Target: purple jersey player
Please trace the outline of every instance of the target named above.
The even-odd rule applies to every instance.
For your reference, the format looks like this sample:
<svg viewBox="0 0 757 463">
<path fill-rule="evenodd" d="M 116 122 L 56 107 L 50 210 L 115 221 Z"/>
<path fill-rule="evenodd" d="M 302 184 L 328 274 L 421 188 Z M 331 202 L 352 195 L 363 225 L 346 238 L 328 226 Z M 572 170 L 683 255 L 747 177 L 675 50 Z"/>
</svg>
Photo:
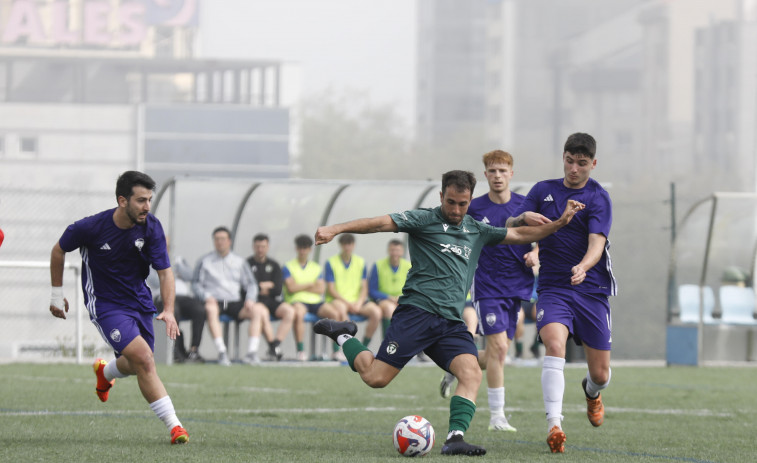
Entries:
<svg viewBox="0 0 757 463">
<path fill-rule="evenodd" d="M 145 282 L 151 266 L 157 271 L 165 310 L 156 318 L 166 323 L 166 334 L 174 340 L 178 333 L 178 326 L 174 316 L 174 280 L 166 247 L 165 235 L 158 219 L 149 213 L 155 182 L 146 174 L 135 171 L 126 171 L 119 177 L 116 187 L 117 207 L 80 220 L 68 226 L 53 248 L 51 255 L 51 271 L 52 293 L 50 311 L 56 317 L 65 319 L 69 307 L 62 288 L 65 253 L 79 248 L 82 259 L 82 285 L 84 300 L 92 322 L 109 345 L 113 348 L 116 358 L 108 362 L 99 358 L 94 361 L 93 367 L 97 380 L 96 393 L 100 400 L 105 402 L 116 379 L 137 374 L 140 390 L 152 409 L 168 428 L 172 444 L 188 442 L 188 435 L 178 419 L 171 400 L 157 373 L 153 356 L 154 345 L 153 318 L 156 311 L 151 293 Z"/>
<path fill-rule="evenodd" d="M 530 300 L 534 279 L 531 262 L 527 263 L 525 257 L 532 249 L 530 244 L 519 244 L 482 247 L 471 291 L 475 309 L 473 319 L 478 325 L 478 331 L 486 336 L 486 350 L 479 352 L 480 367 L 487 370 L 488 402 L 490 410 L 489 431 L 517 431 L 509 424 L 504 412 L 505 401 L 504 368 L 506 355 L 515 333 L 522 300 Z M 513 158 L 511 154 L 501 150 L 496 150 L 483 155 L 484 172 L 489 188 L 488 193 L 472 200 L 468 209 L 468 214 L 478 221 L 502 228 L 523 202 L 524 196 L 511 191 L 509 185 L 513 175 Z M 448 372 L 442 379 L 440 393 L 445 398 L 450 396 L 454 377 Z M 536 225 L 543 223 L 541 219 L 530 223 Z M 465 310 L 462 316 L 470 326 Z"/>
<path fill-rule="evenodd" d="M 571 335 L 577 344 L 583 344 L 589 370 L 581 383 L 587 402 L 587 414 L 592 426 L 599 426 L 603 423 L 604 411 L 600 391 L 608 386 L 610 379 L 611 317 L 608 296 L 616 294 L 615 280 L 612 273 L 608 239 L 612 220 L 611 202 L 608 193 L 589 175 L 596 166 L 596 141 L 586 133 L 574 133 L 565 142 L 563 157 L 564 178 L 539 182 L 532 188 L 518 212 L 529 211 L 540 213 L 548 219 L 557 219 L 568 200 L 580 201 L 587 206 L 577 214 L 571 223 L 554 234 L 539 241 L 539 260 L 541 264 L 538 295 L 537 329 L 546 349 L 542 373 L 542 387 L 549 432 L 547 441 L 552 453 L 563 453 L 566 437 L 561 427 L 563 398 L 565 385 L 564 373 L 566 342 Z M 508 225 L 518 225 L 526 217 L 522 214 L 508 221 Z"/>
</svg>

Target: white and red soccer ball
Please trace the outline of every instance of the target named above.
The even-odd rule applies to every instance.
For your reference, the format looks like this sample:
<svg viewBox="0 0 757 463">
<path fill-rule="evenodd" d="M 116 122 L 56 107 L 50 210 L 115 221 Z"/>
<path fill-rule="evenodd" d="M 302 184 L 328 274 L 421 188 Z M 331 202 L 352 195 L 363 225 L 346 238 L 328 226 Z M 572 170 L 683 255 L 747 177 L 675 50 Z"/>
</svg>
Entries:
<svg viewBox="0 0 757 463">
<path fill-rule="evenodd" d="M 397 451 L 404 456 L 410 457 L 423 456 L 430 452 L 434 445 L 435 441 L 435 433 L 431 424 L 423 417 L 416 415 L 410 415 L 403 418 L 396 424 L 393 434 L 394 445 Z"/>
</svg>

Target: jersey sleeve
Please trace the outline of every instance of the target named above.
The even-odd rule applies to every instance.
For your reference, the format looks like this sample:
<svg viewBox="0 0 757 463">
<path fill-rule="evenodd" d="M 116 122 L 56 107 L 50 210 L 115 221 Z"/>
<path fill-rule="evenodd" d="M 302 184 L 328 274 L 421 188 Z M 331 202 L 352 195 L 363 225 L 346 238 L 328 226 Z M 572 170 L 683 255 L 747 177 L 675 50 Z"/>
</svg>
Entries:
<svg viewBox="0 0 757 463">
<path fill-rule="evenodd" d="M 536 199 L 539 195 L 540 184 L 538 183 L 534 185 L 521 203 L 516 209 L 513 214 L 513 217 L 516 217 L 524 212 L 532 211 L 533 212 L 540 212 L 540 209 L 538 207 L 538 202 Z"/>
<path fill-rule="evenodd" d="M 335 280 L 333 270 L 329 261 L 328 260 L 325 264 L 325 281 L 328 282 L 333 283 Z"/>
<path fill-rule="evenodd" d="M 282 280 L 285 280 L 291 277 L 291 273 L 287 265 L 284 265 L 282 268 Z"/>
<path fill-rule="evenodd" d="M 368 281 L 369 285 L 369 296 L 375 301 L 379 301 L 387 298 L 387 294 L 379 290 L 378 277 L 378 273 L 376 264 L 374 263 L 371 268 L 370 277 Z"/>
<path fill-rule="evenodd" d="M 89 239 L 88 228 L 84 223 L 84 218 L 68 226 L 59 239 L 59 244 L 63 251 L 70 252 L 88 244 Z"/>
<path fill-rule="evenodd" d="M 500 244 L 505 238 L 507 234 L 507 228 L 503 227 L 495 227 L 479 222 L 481 229 L 482 235 L 484 238 L 486 245 L 492 246 Z"/>
<path fill-rule="evenodd" d="M 609 194 L 604 190 L 602 190 L 596 195 L 589 211 L 588 228 L 589 233 L 603 234 L 605 237 L 609 238 L 612 221 L 612 206 Z"/>
<path fill-rule="evenodd" d="M 433 212 L 431 209 L 420 209 L 416 210 L 407 211 L 389 214 L 391 218 L 398 227 L 398 231 L 405 232 L 411 232 L 424 226 L 428 222 L 429 218 Z"/>
<path fill-rule="evenodd" d="M 159 221 L 155 218 L 154 222 L 150 228 L 150 236 L 148 248 L 152 267 L 156 270 L 161 270 L 171 267 L 170 260 L 168 255 L 165 234 Z"/>
</svg>

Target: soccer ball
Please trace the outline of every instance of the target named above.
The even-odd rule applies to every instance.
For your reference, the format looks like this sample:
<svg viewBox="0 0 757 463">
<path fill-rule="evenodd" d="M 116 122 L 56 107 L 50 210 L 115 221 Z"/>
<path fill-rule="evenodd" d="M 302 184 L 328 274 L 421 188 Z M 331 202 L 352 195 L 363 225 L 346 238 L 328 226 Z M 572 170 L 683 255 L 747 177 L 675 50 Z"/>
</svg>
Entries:
<svg viewBox="0 0 757 463">
<path fill-rule="evenodd" d="M 423 456 L 430 452 L 435 442 L 435 433 L 431 424 L 423 417 L 416 415 L 410 415 L 401 419 L 394 428 L 393 437 L 395 449 L 401 454 L 408 457 Z"/>
</svg>

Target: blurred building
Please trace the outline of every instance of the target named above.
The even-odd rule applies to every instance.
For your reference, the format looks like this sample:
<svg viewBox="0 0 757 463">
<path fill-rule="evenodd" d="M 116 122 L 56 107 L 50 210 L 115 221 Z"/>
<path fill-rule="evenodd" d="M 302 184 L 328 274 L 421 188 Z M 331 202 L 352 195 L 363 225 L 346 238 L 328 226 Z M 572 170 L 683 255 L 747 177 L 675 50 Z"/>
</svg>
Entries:
<svg viewBox="0 0 757 463">
<path fill-rule="evenodd" d="M 419 9 L 418 124 L 422 137 L 443 141 L 448 135 L 477 126 L 490 146 L 507 148 L 538 162 L 519 163 L 519 174 L 538 178 L 547 175 L 544 168 L 561 149 L 565 136 L 576 131 L 588 131 L 597 138 L 602 154 L 603 179 L 622 184 L 650 178 L 649 165 L 654 164 L 653 183 L 664 186 L 671 181 L 684 182 L 700 168 L 719 174 L 707 179 L 707 190 L 730 189 L 753 191 L 757 182 L 755 175 L 755 80 L 754 0 L 623 0 L 608 2 L 601 0 L 479 0 L 467 2 L 421 0 Z"/>
<path fill-rule="evenodd" d="M 253 178 L 287 178 L 290 173 L 290 109 L 281 103 L 282 62 L 270 60 L 197 59 L 195 49 L 201 26 L 198 0 L 117 0 L 99 1 L 69 0 L 0 0 L 0 222 L 8 237 L 2 251 L 5 259 L 49 259 L 49 247 L 71 220 L 115 204 L 114 185 L 119 173 L 131 169 L 144 170 L 157 180 L 159 189 L 171 177 L 184 175 Z"/>
<path fill-rule="evenodd" d="M 199 0 L 87 2 L 83 0 L 59 1 L 0 0 L 0 181 L 5 186 L 83 185 L 111 190 L 116 176 L 125 169 L 142 169 L 161 180 L 181 174 L 222 176 L 289 177 L 289 109 L 280 104 L 281 62 L 271 61 L 194 59 L 196 36 L 200 28 Z"/>
</svg>

